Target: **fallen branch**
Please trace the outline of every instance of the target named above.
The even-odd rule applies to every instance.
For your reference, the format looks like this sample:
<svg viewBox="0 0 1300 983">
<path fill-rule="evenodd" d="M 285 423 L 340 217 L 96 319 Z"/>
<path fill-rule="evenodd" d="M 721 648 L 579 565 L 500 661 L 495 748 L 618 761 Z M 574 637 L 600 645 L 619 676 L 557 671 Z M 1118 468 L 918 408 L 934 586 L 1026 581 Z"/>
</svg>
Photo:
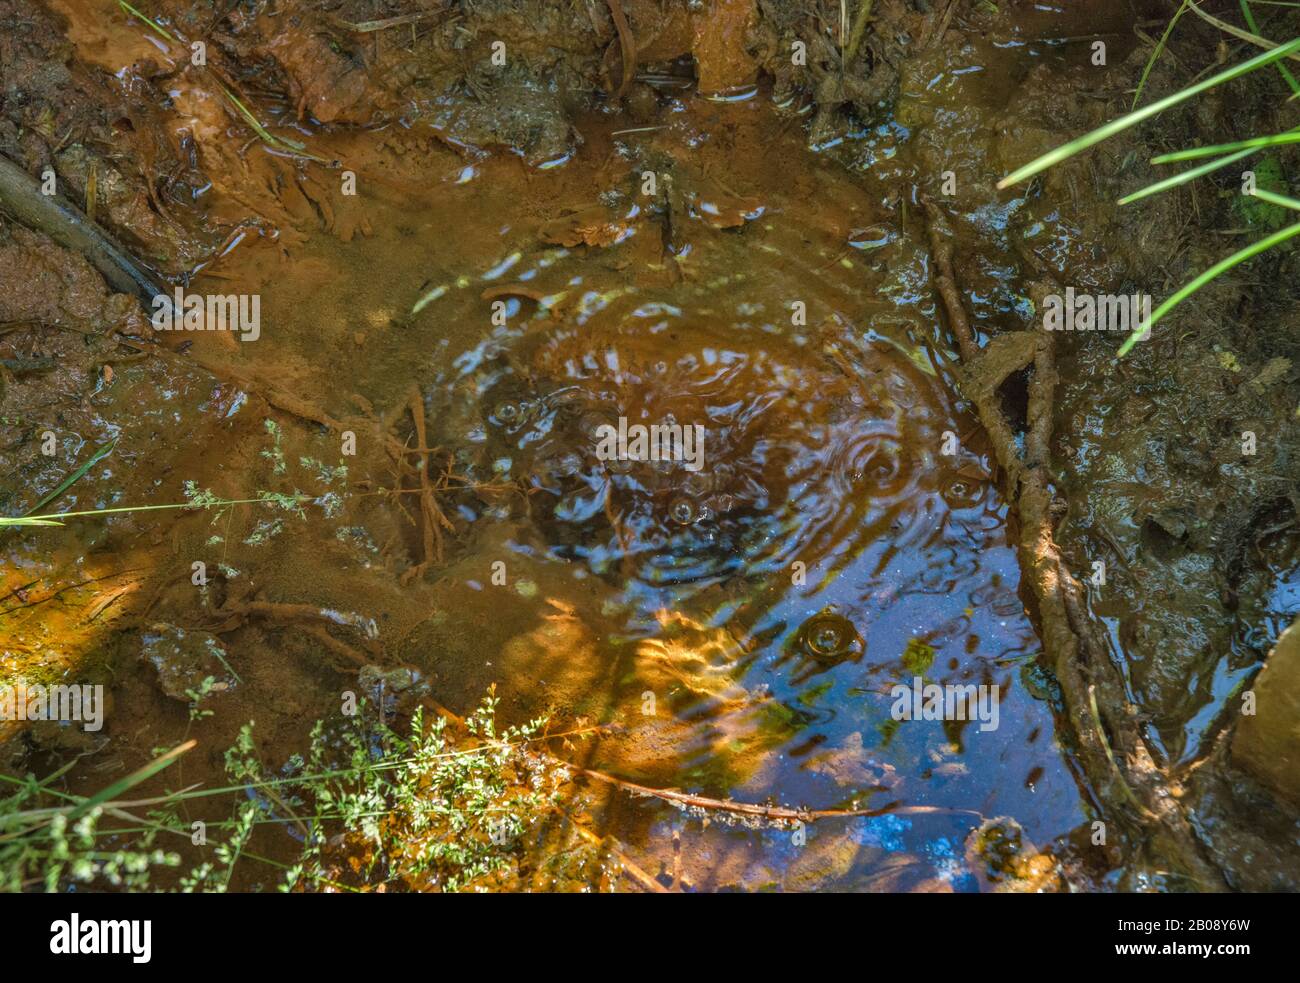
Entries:
<svg viewBox="0 0 1300 983">
<path fill-rule="evenodd" d="M 166 295 L 160 280 L 156 277 L 75 206 L 58 194 L 44 195 L 36 180 L 7 158 L 0 156 L 0 207 L 25 226 L 46 235 L 56 243 L 83 256 L 96 268 L 115 291 L 137 296 L 148 306 L 157 295 Z"/>
<path fill-rule="evenodd" d="M 1202 856 L 1196 837 L 1178 805 L 1179 789 L 1154 761 L 1130 712 L 1122 677 L 1110 654 L 1106 635 L 1088 611 L 1083 587 L 1072 575 L 1053 538 L 1055 496 L 1048 469 L 1056 382 L 1053 334 L 1043 332 L 1033 339 L 1003 334 L 981 350 L 975 343 L 954 272 L 951 237 L 938 207 L 926 199 L 935 284 L 964 363 L 958 374 L 964 393 L 973 404 L 1006 476 L 1005 493 L 1020 519 L 1019 559 L 1033 595 L 1046 659 L 1062 691 L 1066 719 L 1073 734 L 1075 755 L 1100 807 L 1110 806 L 1136 842 L 1154 840 L 1161 856 L 1179 866 L 1205 890 L 1226 890 L 1221 873 Z M 996 392 L 1008 376 L 1032 364 L 1023 458 Z M 1119 804 L 1133 805 L 1133 814 L 1126 814 Z M 1056 292 L 1054 283 L 1042 292 Z"/>
</svg>

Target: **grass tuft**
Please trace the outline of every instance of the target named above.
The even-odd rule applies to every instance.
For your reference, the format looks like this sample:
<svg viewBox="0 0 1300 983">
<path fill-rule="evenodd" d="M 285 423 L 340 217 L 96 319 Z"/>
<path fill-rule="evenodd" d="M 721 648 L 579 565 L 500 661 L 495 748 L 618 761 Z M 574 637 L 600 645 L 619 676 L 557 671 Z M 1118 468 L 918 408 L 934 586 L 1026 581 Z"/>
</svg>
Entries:
<svg viewBox="0 0 1300 983">
<path fill-rule="evenodd" d="M 363 699 L 353 715 L 314 726 L 307 751 L 272 771 L 263 764 L 250 722 L 225 754 L 225 767 L 232 784 L 214 788 L 190 787 L 131 802 L 122 801 L 123 793 L 162 772 L 197 744 L 191 739 L 88 798 L 59 790 L 56 782 L 72 768 L 71 762 L 42 780 L 0 775 L 15 791 L 0 798 L 0 891 L 26 891 L 38 886 L 49 892 L 108 887 L 154 892 L 153 871 L 172 867 L 174 884 L 182 891 L 223 892 L 229 889 L 237 866 L 248 859 L 279 870 L 274 885 L 281 891 L 333 889 L 354 892 L 378 889 L 455 891 L 490 887 L 517 874 L 524 835 L 555 814 L 570 777 L 560 762 L 529 749 L 546 738 L 545 719 L 498 731 L 495 718 L 498 701 L 490 692 L 453 740 L 445 716 L 428 722 L 417 707 L 404 734 L 389 728 Z M 157 848 L 164 833 L 193 846 L 191 824 L 183 815 L 187 803 L 203 799 L 230 802 L 230 819 L 205 823 L 215 842 L 202 847 L 197 864 L 182 871 L 180 855 Z M 258 831 L 296 838 L 296 857 L 286 864 L 249 851 Z"/>
<path fill-rule="evenodd" d="M 1240 77 L 1288 56 L 1300 50 L 1300 37 L 1269 50 L 1200 82 L 1196 83 L 1147 106 L 1118 118 L 1033 160 L 998 182 L 997 187 L 1003 189 L 1022 182 L 1129 128 L 1214 87 Z"/>
<path fill-rule="evenodd" d="M 1300 96 L 1300 85 L 1281 61 L 1300 51 L 1300 37 L 1280 45 L 1259 37 L 1249 0 L 1241 0 L 1241 7 L 1251 32 L 1242 31 L 1206 15 L 1192 0 L 1184 0 L 1146 65 L 1137 89 L 1139 97 L 1152 67 L 1179 16 L 1189 8 L 1226 31 L 1267 49 L 1258 55 L 1147 106 L 1120 117 L 1030 162 L 1002 179 L 997 186 L 1001 190 L 1032 177 L 1133 126 L 1214 87 L 1274 63 L 1295 96 Z M 1284 133 L 1181 151 L 1152 158 L 1155 165 L 1211 157 L 1216 159 L 1153 183 L 1120 199 L 1119 204 L 1129 204 L 1182 185 L 1227 166 L 1267 147 L 1300 143 L 1300 127 Z M 1175 307 L 1217 277 L 1263 252 L 1285 243 L 1300 232 L 1300 222 L 1277 231 L 1223 259 L 1191 280 L 1158 306 L 1147 323 L 1140 325 L 1118 349 L 1118 358 L 1127 355 L 1137 342 L 1149 337 L 1151 328 Z M 1296 208 L 1299 202 L 1260 188 L 1254 194 L 1262 201 L 1281 207 Z"/>
</svg>

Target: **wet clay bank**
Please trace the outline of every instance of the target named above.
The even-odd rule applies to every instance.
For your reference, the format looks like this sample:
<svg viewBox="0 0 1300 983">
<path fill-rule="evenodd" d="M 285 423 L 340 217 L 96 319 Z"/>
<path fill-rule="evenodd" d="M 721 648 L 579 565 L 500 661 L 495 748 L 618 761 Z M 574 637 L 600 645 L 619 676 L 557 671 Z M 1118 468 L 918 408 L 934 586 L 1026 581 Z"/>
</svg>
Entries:
<svg viewBox="0 0 1300 983">
<path fill-rule="evenodd" d="M 113 710 L 98 735 L 39 725 L 12 739 L 14 758 L 49 764 L 92 749 L 72 783 L 88 789 L 189 733 L 202 741 L 186 780 L 219 777 L 220 753 L 248 718 L 280 759 L 301 748 L 310 720 L 334 714 L 359 665 L 415 669 L 441 703 L 463 712 L 494 682 L 509 714 L 611 724 L 580 761 L 646 786 L 818 809 L 886 810 L 882 815 L 820 820 L 800 842 L 788 830 L 732 828 L 606 789 L 589 808 L 643 868 L 682 888 L 941 890 L 1189 886 L 1073 754 L 1065 697 L 1041 655 L 995 455 L 971 407 L 936 286 L 923 198 L 938 200 L 955 234 L 955 276 L 981 343 L 1037 327 L 1033 293 L 1046 280 L 1105 292 L 1168 291 L 1191 261 L 1167 242 L 1186 217 L 1114 212 L 1115 173 L 1135 181 L 1129 143 L 1017 193 L 992 187 L 1011 167 L 1115 113 L 1144 58 L 1125 11 L 881 3 L 861 30 L 833 4 L 310 4 L 244 4 L 216 21 L 207 6 L 159 2 L 148 9 L 172 41 L 114 9 L 54 0 L 34 8 L 4 3 L 2 153 L 35 175 L 52 166 L 63 191 L 164 276 L 194 293 L 258 295 L 262 322 L 256 342 L 219 332 L 152 335 L 144 308 L 108 290 L 85 260 L 6 219 L 1 239 L 6 515 L 24 512 L 103 446 L 113 448 L 59 499 L 59 510 L 184 501 L 186 481 L 230 500 L 269 491 L 310 497 L 300 508 L 140 514 L 5 535 L 5 675 L 107 683 Z M 1157 769 L 1169 769 L 1205 852 L 1232 887 L 1269 886 L 1249 856 L 1271 855 L 1269 876 L 1290 884 L 1287 785 L 1248 764 L 1277 753 L 1268 727 L 1231 763 L 1236 698 L 1293 612 L 1294 431 L 1285 307 L 1273 301 L 1244 336 L 1178 330 L 1176 359 L 1157 342 L 1119 368 L 1103 335 L 1062 340 L 1053 456 L 1060 541 L 1076 572 L 1106 559 L 1108 580 L 1092 597 Z M 998 694 L 981 721 L 897 720 L 893 687 L 919 680 Z M 598 450 L 619 425 L 701 427 L 695 460 L 634 461 Z M 1270 435 L 1250 462 L 1228 453 L 1246 412 Z M 222 681 L 198 723 L 187 722 L 188 689 L 207 674 Z M 1023 377 L 1002 387 L 1012 425 L 1023 425 Z M 1248 842 L 1237 817 L 1246 808 L 1272 825 Z M 1088 58 L 1095 37 L 1109 42 L 1109 68 Z M 1242 287 L 1204 303 L 1245 305 Z M 40 452 L 44 429 L 59 435 L 54 458 Z M 1095 819 L 1118 831 L 1098 845 Z"/>
</svg>

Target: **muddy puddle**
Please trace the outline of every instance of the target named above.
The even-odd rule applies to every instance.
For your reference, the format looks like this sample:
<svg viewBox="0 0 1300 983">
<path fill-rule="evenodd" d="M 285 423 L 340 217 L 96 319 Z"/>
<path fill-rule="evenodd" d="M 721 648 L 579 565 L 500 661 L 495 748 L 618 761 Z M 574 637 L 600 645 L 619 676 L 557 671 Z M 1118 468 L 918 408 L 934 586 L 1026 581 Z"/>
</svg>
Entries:
<svg viewBox="0 0 1300 983">
<path fill-rule="evenodd" d="M 1046 683 L 1035 671 L 1036 637 L 1017 595 L 1018 573 L 1002 504 L 979 454 L 943 455 L 943 442 L 975 428 L 944 392 L 926 342 L 935 332 L 924 245 L 834 157 L 810 158 L 807 173 L 772 170 L 769 160 L 807 155 L 798 121 L 772 112 L 767 91 L 730 103 L 667 95 L 669 123 L 647 133 L 619 134 L 621 119 L 582 120 L 584 147 L 564 168 L 530 173 L 508 158 L 463 163 L 442 153 L 429 196 L 368 210 L 374 234 L 344 245 L 323 236 L 306 242 L 286 269 L 254 242 L 226 256 L 220 269 L 241 283 L 256 282 L 270 331 L 258 359 L 307 366 L 322 403 L 342 416 L 335 379 L 376 407 L 403 407 L 416 391 L 428 419 L 426 442 L 469 491 L 441 499 L 447 568 L 436 580 L 428 630 L 402 646 L 403 656 L 467 697 L 492 682 L 521 708 L 544 708 L 618 724 L 626 732 L 597 749 L 592 764 L 638 781 L 717 796 L 818 808 L 891 809 L 894 814 L 839 824 L 834 875 L 846 885 L 897 872 L 899 851 L 914 858 L 906 878 L 973 888 L 963 843 L 984 818 L 1014 816 L 1030 840 L 1048 842 L 1082 821 L 1077 793 L 1054 740 Z M 634 845 L 702 834 L 727 865 L 690 875 L 702 887 L 779 885 L 793 856 L 788 833 L 696 833 L 698 822 L 644 806 L 620 838 Z M 1001 700 L 973 722 L 893 721 L 894 685 L 996 686 Z M 666 461 L 601 459 L 601 426 L 615 433 L 622 428 L 671 423 L 700 436 L 692 454 Z M 901 134 L 896 126 L 856 135 L 864 153 L 895 153 Z M 398 548 L 422 563 L 421 529 L 408 527 Z M 346 574 L 319 570 L 346 591 Z M 334 533 L 360 521 L 344 511 Z"/>
<path fill-rule="evenodd" d="M 1072 715 L 1039 636 L 1039 610 L 1018 553 L 1022 530 L 963 371 L 940 295 L 928 203 L 939 197 L 956 230 L 959 275 L 979 343 L 1028 322 L 1042 268 L 1103 284 L 1135 247 L 1041 189 L 995 192 L 1000 175 L 1092 118 L 1089 93 L 1120 84 L 1089 75 L 1089 40 L 1110 38 L 1116 66 L 1131 53 L 1125 10 L 1082 16 L 1053 7 L 966 16 L 951 30 L 912 8 L 880 22 L 910 36 L 905 60 L 883 30 L 864 57 L 873 67 L 836 96 L 717 53 L 727 33 L 660 25 L 628 3 L 640 48 L 623 49 L 607 8 L 597 18 L 607 46 L 564 63 L 594 88 L 622 78 L 618 55 L 639 54 L 620 103 L 516 78 L 496 83 L 483 21 L 454 46 L 406 8 L 332 18 L 402 21 L 352 37 L 346 57 L 388 70 L 329 78 L 342 48 L 317 49 L 315 4 L 234 17 L 220 74 L 185 66 L 184 48 L 125 12 L 62 0 L 43 6 L 82 72 L 116 77 L 139 104 L 114 122 L 120 142 L 90 153 L 105 162 L 152 141 L 176 162 L 145 227 L 126 196 L 100 199 L 100 217 L 181 293 L 258 298 L 256 332 L 148 332 L 148 312 L 111 293 L 84 260 L 7 224 L 2 321 L 58 325 L 54 340 L 7 329 L 5 357 L 52 357 L 53 366 L 10 375 L 6 395 L 32 422 L 5 421 L 5 514 L 21 515 L 92 457 L 97 460 L 57 498 L 57 511 L 279 498 L 216 508 L 131 513 L 3 533 L 4 674 L 15 679 L 98 682 L 111 694 L 104 729 L 87 737 L 51 727 L 17 736 L 23 761 L 51 769 L 80 754 L 66 787 L 82 795 L 184 739 L 200 743 L 166 784 L 222 783 L 223 751 L 253 719 L 272 769 L 302 750 L 313 721 L 337 716 L 341 692 L 371 689 L 381 712 L 408 713 L 394 669 L 453 714 L 466 714 L 494 686 L 503 720 L 599 728 L 564 759 L 625 784 L 589 783 L 581 815 L 628 862 L 667 889 L 951 891 L 1133 888 L 1138 862 L 1095 832 L 1113 804 L 1062 733 Z M 1275 583 L 1186 696 L 1150 682 L 1125 595 L 1092 596 L 1157 751 L 1171 762 L 1199 761 L 1222 726 L 1223 707 L 1295 611 L 1294 556 L 1278 549 L 1260 567 Z M 390 100 L 399 34 L 475 62 L 460 93 Z M 1090 420 L 1094 448 L 1073 429 L 1058 459 L 1119 453 L 1117 431 Z M 803 811 L 807 822 L 767 822 L 714 808 L 726 800 Z M 203 34 L 198 15 L 176 2 L 152 10 L 183 39 Z M 236 86 L 274 138 L 267 141 L 222 100 L 222 86 Z M 294 833 L 271 824 L 254 842 L 270 858 L 292 854 Z M 723 2 L 713 14 L 750 32 L 774 15 Z M 925 713 L 934 692 L 969 701 L 970 713 Z M 104 325 L 153 339 L 123 356 Z M 632 785 L 681 793 L 676 801 L 631 793 Z M 570 874 L 535 887 L 595 887 Z M 40 453 L 41 428 L 56 432 L 55 454 Z M 263 886 L 256 868 L 233 886 Z M 1014 385 L 999 397 L 1023 413 Z"/>
</svg>

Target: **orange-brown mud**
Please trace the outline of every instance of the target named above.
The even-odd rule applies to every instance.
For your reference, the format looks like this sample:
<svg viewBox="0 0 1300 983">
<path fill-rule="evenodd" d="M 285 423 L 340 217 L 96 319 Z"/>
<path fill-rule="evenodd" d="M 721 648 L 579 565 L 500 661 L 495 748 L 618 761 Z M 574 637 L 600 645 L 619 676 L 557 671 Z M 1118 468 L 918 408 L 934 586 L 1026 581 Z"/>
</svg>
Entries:
<svg viewBox="0 0 1300 983">
<path fill-rule="evenodd" d="M 939 199 L 958 225 L 957 275 L 981 339 L 1030 321 L 1026 284 L 1045 268 L 1069 282 L 1110 284 L 1148 268 L 1142 249 L 1072 169 L 1028 193 L 993 191 L 1005 171 L 1110 115 L 1140 53 L 1120 4 L 1082 14 L 1017 4 L 944 16 L 951 4 L 883 3 L 851 59 L 838 4 L 577 4 L 254 4 L 214 21 L 207 6 L 172 0 L 147 6 L 178 38 L 170 42 L 110 4 L 0 0 L 1 151 L 34 174 L 51 162 L 65 192 L 160 273 L 192 292 L 260 295 L 261 336 L 152 332 L 135 299 L 112 295 L 85 260 L 0 217 L 0 354 L 52 363 L 4 374 L 1 507 L 21 515 L 101 446 L 113 449 L 56 501 L 57 511 L 185 502 L 186 482 L 228 500 L 272 492 L 308 497 L 297 511 L 259 504 L 204 511 L 144 512 L 6 532 L 0 584 L 4 677 L 106 683 L 112 710 L 101 733 L 7 725 L 12 765 L 46 771 L 85 750 L 66 787 L 85 793 L 189 736 L 200 742 L 166 783 L 222 782 L 222 753 L 249 719 L 273 768 L 304 746 L 312 721 L 336 715 L 361 666 L 415 668 L 441 704 L 464 713 L 495 683 L 507 716 L 612 725 L 570 754 L 580 764 L 648 786 L 816 809 L 895 809 L 880 816 L 818 820 L 800 845 L 787 829 L 734 827 L 606 786 L 589 789 L 582 813 L 665 886 L 686 889 L 990 890 L 1159 886 L 1158 863 L 1133 842 L 1094 846 L 1092 820 L 1109 814 L 1056 736 L 1060 697 L 1021 593 L 1014 532 L 987 439 L 955 382 L 955 348 L 935 299 L 921 193 Z M 1137 581 L 1094 599 L 1130 660 L 1134 700 L 1173 760 L 1195 752 L 1180 739 L 1225 694 L 1220 657 L 1192 660 L 1208 674 L 1195 688 L 1151 680 Z M 1087 381 L 1110 350 L 1066 351 L 1055 463 L 1077 522 L 1100 530 L 1091 454 L 1122 453 Z M 597 426 L 619 420 L 704 426 L 702 467 L 606 462 L 595 453 Z M 999 687 L 999 725 L 892 720 L 892 685 L 925 682 Z M 1133 535 L 1171 536 L 1170 510 L 1147 507 Z M 208 674 L 222 682 L 191 721 L 186 691 Z M 1087 41 L 1111 40 L 1111 69 L 1089 66 Z M 295 848 L 282 829 L 254 840 L 271 857 Z M 234 93 L 280 143 L 261 140 L 232 102 Z M 1066 537 L 1077 570 L 1089 570 L 1091 543 Z M 791 70 L 791 41 L 807 43 L 811 69 Z M 207 40 L 207 67 L 190 64 L 188 40 Z M 506 65 L 491 64 L 493 39 L 505 39 Z M 956 174 L 956 194 L 938 194 L 943 171 Z"/>
</svg>

